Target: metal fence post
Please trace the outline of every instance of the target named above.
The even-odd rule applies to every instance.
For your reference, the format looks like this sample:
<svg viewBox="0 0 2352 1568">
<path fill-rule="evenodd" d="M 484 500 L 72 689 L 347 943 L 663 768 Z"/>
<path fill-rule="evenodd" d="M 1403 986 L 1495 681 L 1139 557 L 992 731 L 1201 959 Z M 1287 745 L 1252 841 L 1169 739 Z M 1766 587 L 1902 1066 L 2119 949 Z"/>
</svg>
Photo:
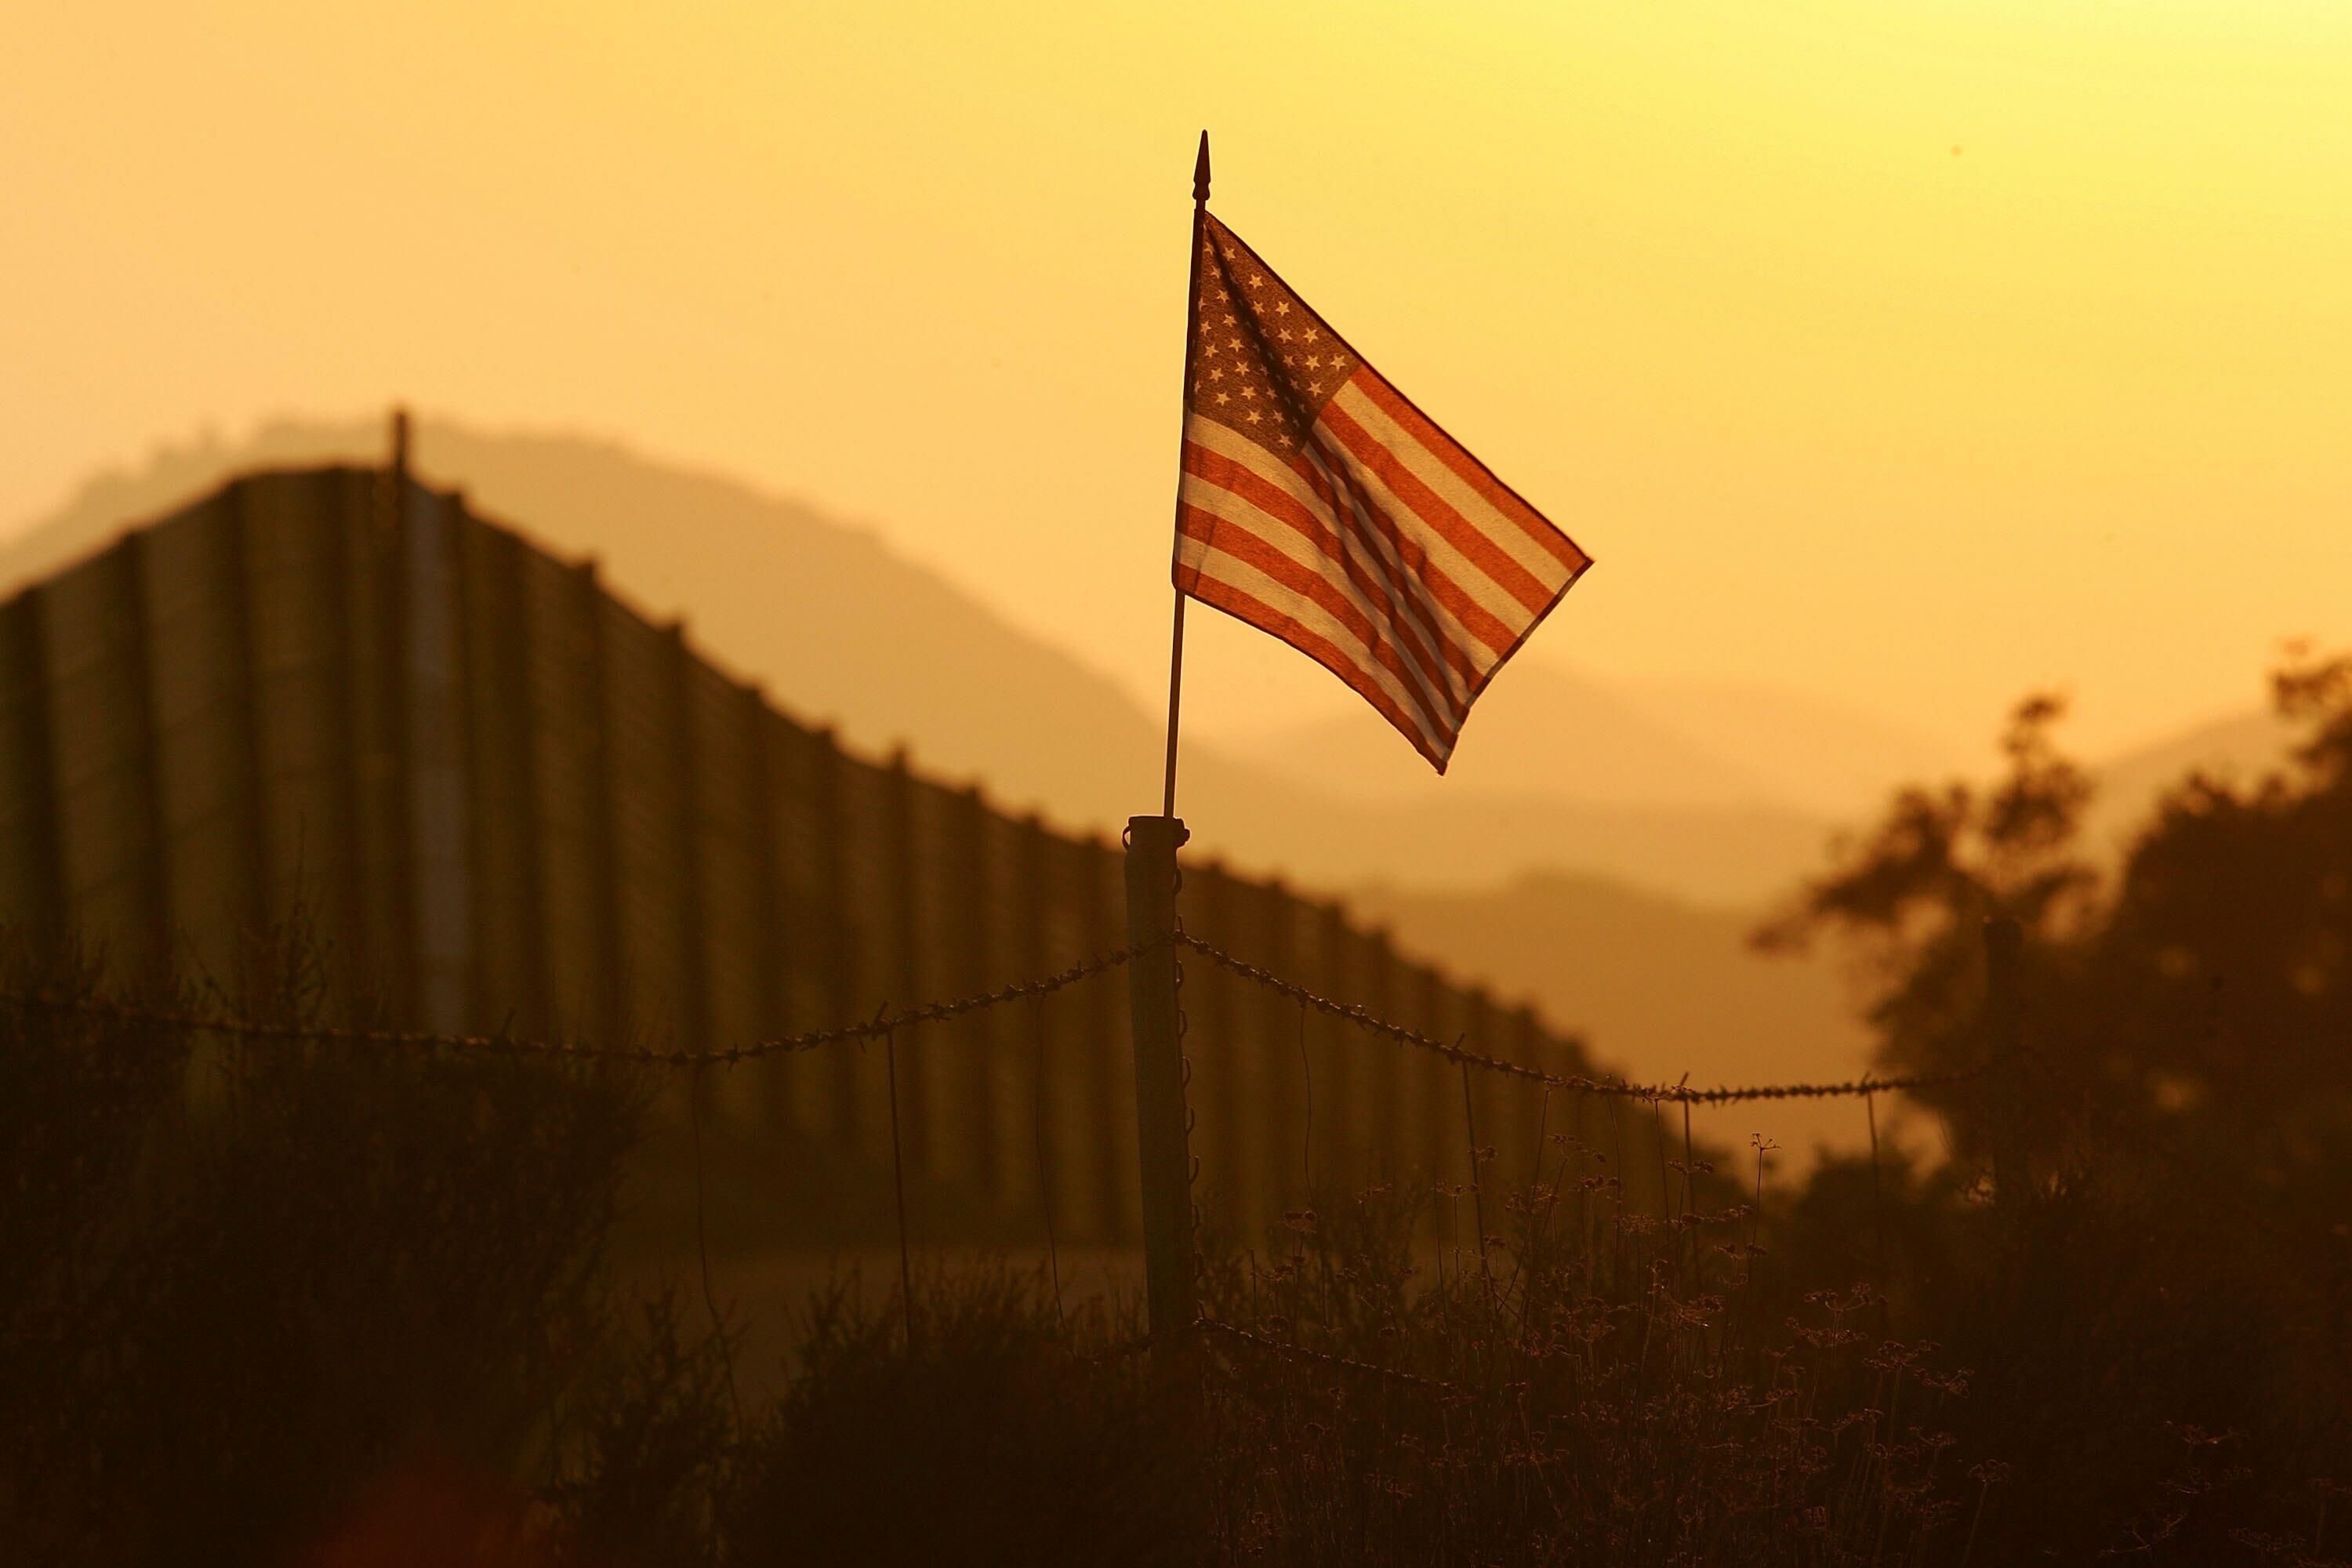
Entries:
<svg viewBox="0 0 2352 1568">
<path fill-rule="evenodd" d="M 1186 835 L 1180 818 L 1137 816 L 1129 824 L 1125 863 L 1129 945 L 1135 952 L 1129 964 L 1142 1226 L 1146 1255 L 1148 1313 L 1156 1370 L 1164 1377 L 1195 1363 L 1190 1343 L 1198 1309 L 1194 1277 L 1183 1068 L 1178 1033 L 1178 953 L 1171 939 L 1175 927 L 1176 849 Z"/>
</svg>

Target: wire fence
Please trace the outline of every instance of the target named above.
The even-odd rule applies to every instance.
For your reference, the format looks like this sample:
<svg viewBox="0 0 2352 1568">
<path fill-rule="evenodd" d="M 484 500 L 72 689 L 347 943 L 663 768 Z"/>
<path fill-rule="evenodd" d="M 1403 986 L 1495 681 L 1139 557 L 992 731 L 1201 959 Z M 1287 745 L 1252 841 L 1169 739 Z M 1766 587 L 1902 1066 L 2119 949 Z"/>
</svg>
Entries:
<svg viewBox="0 0 2352 1568">
<path fill-rule="evenodd" d="M 2014 1052 L 1993 1052 L 1970 1067 L 1946 1071 L 1838 1080 L 1700 1088 L 1680 1083 L 1647 1083 L 1554 1071 L 1475 1050 L 1319 994 L 1180 930 L 1170 937 L 1100 953 L 1046 975 L 967 996 L 904 1006 L 883 1005 L 871 1019 L 722 1047 L 654 1047 L 632 1045 L 240 1017 L 85 997 L 58 997 L 34 991 L 0 992 L 0 1005 L 222 1037 L 613 1061 L 674 1068 L 721 1067 L 838 1046 L 871 1044 L 907 1027 L 947 1022 L 1015 1002 L 1042 999 L 1171 942 L 1269 992 L 1378 1037 L 1457 1064 L 1541 1087 L 1639 1101 L 1710 1105 L 1803 1099 L 1852 1098 L 1964 1085 L 2007 1065 Z"/>
<path fill-rule="evenodd" d="M 1525 1085 L 1653 1104 L 1710 1105 L 1835 1097 L 1858 1098 L 1965 1084 L 2000 1068 L 2014 1053 L 1992 1054 L 1970 1068 L 1943 1072 L 1832 1081 L 1700 1088 L 1554 1071 L 1469 1048 L 1324 994 L 1180 930 L 1153 942 L 1108 951 L 1045 975 L 966 996 L 878 1009 L 871 1019 L 723 1047 L 668 1047 L 245 1017 L 88 997 L 63 997 L 26 991 L 0 993 L 0 1005 L 86 1016 L 114 1023 L 255 1040 L 453 1051 L 496 1057 L 550 1058 L 695 1070 L 878 1041 L 892 1048 L 891 1163 L 905 1289 L 912 1290 L 906 1252 L 904 1154 L 900 1147 L 895 1043 L 899 1030 L 950 1021 L 1020 1001 L 1033 1005 L 1171 943 L 1299 1006 L 1409 1049 Z M 1255 1353 L 1341 1373 L 1455 1393 L 1444 1380 L 1356 1360 L 1203 1315 L 1191 1328 Z M 1150 1348 L 1148 1333 L 1120 1349 L 1128 1353 Z M 1201 1161 L 1193 1155 L 1188 1178 L 1197 1181 Z M 1050 1208 L 1051 1190 L 1041 1184 L 1041 1197 Z M 1192 1109 L 1188 1103 L 1186 1131 L 1192 1132 Z M 1477 1149 L 1475 1123 L 1469 1131 L 1475 1158 Z"/>
<path fill-rule="evenodd" d="M 0 993 L 0 1005 L 222 1037 L 293 1042 L 425 1048 L 514 1057 L 542 1057 L 683 1068 L 721 1067 L 842 1045 L 859 1045 L 888 1039 L 898 1029 L 948 1021 L 1017 1001 L 1042 998 L 1118 966 L 1161 943 L 1109 951 L 1035 980 L 1009 984 L 974 995 L 905 1007 L 883 1006 L 871 1020 L 718 1048 L 661 1048 L 564 1040 L 240 1018 L 82 997 L 54 997 L 33 992 Z"/>
<path fill-rule="evenodd" d="M 907 1279 L 903 1156 L 898 1149 L 895 1043 L 898 1030 L 952 1020 L 1023 1001 L 1034 1006 L 1054 994 L 1171 944 L 1299 1006 L 1343 1022 L 1379 1038 L 1457 1065 L 1548 1090 L 1565 1089 L 1622 1101 L 1696 1106 L 1806 1099 L 1854 1098 L 1954 1087 L 1978 1080 L 2030 1054 L 2021 1047 L 1990 1053 L 1968 1068 L 1884 1078 L 1866 1076 L 1848 1080 L 1696 1088 L 1559 1072 L 1472 1049 L 1317 992 L 1181 930 L 1154 941 L 1108 951 L 1042 976 L 961 997 L 880 1009 L 868 1020 L 720 1048 L 647 1047 L 254 1018 L 28 990 L 0 992 L 0 1006 L 244 1039 L 467 1052 L 490 1056 L 626 1063 L 666 1068 L 698 1069 L 879 1041 L 892 1047 L 891 1160 L 898 1196 L 902 1271 Z M 1248 1352 L 1336 1372 L 1455 1393 L 1454 1385 L 1422 1374 L 1358 1361 L 1203 1315 L 1188 1326 L 1193 1334 L 1213 1336 Z M 1464 1110 L 1475 1163 L 1480 1152 L 1465 1077 Z M 1150 1348 L 1151 1335 L 1118 1348 L 1123 1352 Z M 1200 1160 L 1193 1155 L 1188 1178 L 1197 1178 Z"/>
<path fill-rule="evenodd" d="M 1842 1081 L 1694 1088 L 1682 1084 L 1636 1084 L 1625 1080 L 1555 1072 L 1470 1049 L 1375 1016 L 1363 1007 L 1321 995 L 1209 943 L 1179 931 L 1174 940 L 1181 946 L 1255 984 L 1321 1014 L 1349 1022 L 1369 1032 L 1462 1065 L 1548 1087 L 1638 1100 L 1715 1104 L 1803 1099 L 1847 1098 L 1961 1084 L 1979 1079 L 2003 1064 L 2010 1053 L 1997 1053 L 1967 1068 L 1887 1078 L 1865 1077 Z"/>
</svg>

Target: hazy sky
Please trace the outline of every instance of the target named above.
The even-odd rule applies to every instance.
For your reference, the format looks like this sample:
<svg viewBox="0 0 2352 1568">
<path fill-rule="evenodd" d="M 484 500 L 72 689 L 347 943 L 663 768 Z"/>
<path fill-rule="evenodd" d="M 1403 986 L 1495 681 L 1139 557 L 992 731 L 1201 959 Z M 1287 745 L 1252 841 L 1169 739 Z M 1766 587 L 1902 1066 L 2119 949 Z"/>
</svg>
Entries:
<svg viewBox="0 0 2352 1568">
<path fill-rule="evenodd" d="M 1216 138 L 1218 210 L 1369 357 L 1600 558 L 1535 646 L 1595 669 L 1773 680 L 1976 743 L 2022 687 L 2071 684 L 2084 744 L 2122 741 L 2248 701 L 2281 635 L 2352 640 L 2352 13 L 2340 0 L 1736 0 L 1730 4 L 973 5 L 119 5 L 0 0 L 0 530 L 57 504 L 93 466 L 282 412 L 346 415 L 398 398 L 479 423 L 603 431 L 874 521 L 895 541 L 1148 695 L 1162 688 L 1191 151 L 1204 123 Z M 1305 661 L 1201 611 L 1187 709 L 1202 726 L 1230 729 L 1355 700 Z"/>
</svg>

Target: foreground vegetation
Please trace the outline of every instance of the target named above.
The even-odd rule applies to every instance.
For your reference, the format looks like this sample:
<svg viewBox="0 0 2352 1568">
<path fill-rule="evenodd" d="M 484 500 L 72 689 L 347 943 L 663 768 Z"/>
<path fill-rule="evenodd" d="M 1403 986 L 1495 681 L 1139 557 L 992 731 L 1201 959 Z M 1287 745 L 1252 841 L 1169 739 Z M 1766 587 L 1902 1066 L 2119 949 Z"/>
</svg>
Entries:
<svg viewBox="0 0 2352 1568">
<path fill-rule="evenodd" d="M 645 1102 L 632 1083 L 506 1061 L 274 1050 L 214 1061 L 219 1097 L 201 1117 L 173 1109 L 187 1042 L 103 1021 L 22 1007 L 9 1015 L 8 1188 L 0 1271 L 0 1528 L 35 1561 L 100 1563 L 1990 1563 L 2122 1551 L 2173 1562 L 2327 1562 L 2344 1551 L 2343 1293 L 2304 1256 L 2141 1170 L 2121 1182 L 2090 1164 L 2052 1172 L 2030 1195 L 1997 1204 L 1956 1175 L 1834 1161 L 1782 1200 L 1758 1150 L 1741 1173 L 1678 1168 L 1662 1213 L 1628 1208 L 1601 1153 L 1559 1138 L 1544 1178 L 1508 1194 L 1488 1168 L 1490 1246 L 1414 1247 L 1428 1208 L 1464 1197 L 1404 1183 L 1328 1199 L 1251 1248 L 1213 1251 L 1202 1273 L 1211 1330 L 1197 1343 L 1198 1399 L 1156 1384 L 1132 1313 L 1097 1300 L 1063 1312 L 1044 1278 L 1007 1268 L 920 1277 L 914 1304 L 839 1291 L 812 1302 L 788 1377 L 759 1376 L 701 1308 L 625 1300 L 603 1263 L 620 1170 Z"/>
<path fill-rule="evenodd" d="M 1936 1069 L 1979 1057 L 1977 921 L 2004 915 L 2025 924 L 2034 1028 L 2015 1069 L 1939 1094 L 1950 1159 L 1826 1159 L 1797 1187 L 1776 1183 L 1768 1149 L 1686 1155 L 1630 1194 L 1604 1152 L 1555 1133 L 1539 1171 L 1448 1189 L 1403 1172 L 1370 1190 L 1327 1194 L 1262 1237 L 1208 1238 L 1201 1281 L 1212 1329 L 1147 1352 L 1133 1312 L 1011 1267 L 919 1275 L 912 1300 L 840 1289 L 809 1303 L 787 1368 L 754 1367 L 711 1300 L 635 1296 L 610 1265 L 615 1215 L 655 1087 L 609 1068 L 405 1050 L 226 1045 L 90 1011 L 97 974 L 56 955 L 7 955 L 0 1015 L 0 1532 L 12 1560 L 105 1563 L 787 1564 L 1021 1563 L 1990 1564 L 2028 1561 L 2315 1564 L 2352 1559 L 2351 1203 L 2352 672 L 2338 664 L 2290 672 L 2281 696 L 2315 721 L 2302 774 L 2247 792 L 2191 785 L 2109 882 L 2075 855 L 2081 781 L 2051 747 L 2048 704 L 2021 711 L 2009 780 L 1992 794 L 1915 792 L 1768 933 L 1774 942 L 1857 937 L 1876 963 L 1886 1062 Z M 325 1006 L 314 957 L 284 939 L 198 1005 L 289 1019 Z"/>
</svg>

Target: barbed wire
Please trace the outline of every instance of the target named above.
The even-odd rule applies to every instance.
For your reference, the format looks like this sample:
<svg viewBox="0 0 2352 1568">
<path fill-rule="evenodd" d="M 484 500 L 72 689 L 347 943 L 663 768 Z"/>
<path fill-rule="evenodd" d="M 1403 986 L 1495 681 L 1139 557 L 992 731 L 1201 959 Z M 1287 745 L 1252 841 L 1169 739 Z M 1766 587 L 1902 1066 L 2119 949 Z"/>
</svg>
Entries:
<svg viewBox="0 0 2352 1568">
<path fill-rule="evenodd" d="M 1999 1053 L 1965 1068 L 1884 1078 L 1868 1076 L 1843 1081 L 1694 1088 L 1685 1084 L 1645 1085 L 1553 1071 L 1479 1052 L 1375 1016 L 1364 1007 L 1327 997 L 1180 931 L 1174 941 L 1230 972 L 1307 1006 L 1412 1047 L 1464 1065 L 1549 1087 L 1642 1100 L 1711 1104 L 1778 1100 L 1853 1097 L 1962 1084 L 1988 1074 L 2017 1053 Z"/>
<path fill-rule="evenodd" d="M 47 996 L 34 992 L 0 992 L 0 1005 L 77 1015 L 123 1023 L 247 1038 L 446 1049 L 494 1055 L 611 1061 L 670 1068 L 726 1066 L 773 1057 L 883 1039 L 895 1028 L 943 1022 L 1023 999 L 1042 998 L 1168 944 L 1199 953 L 1217 966 L 1315 1011 L 1459 1064 L 1544 1086 L 1639 1100 L 1705 1104 L 1863 1096 L 1961 1085 L 1995 1071 L 2018 1052 L 1998 1053 L 1965 1068 L 1836 1081 L 1696 1088 L 1684 1084 L 1646 1084 L 1554 1071 L 1472 1049 L 1321 994 L 1179 929 L 1138 945 L 1111 950 L 1045 976 L 966 997 L 898 1008 L 885 1005 L 872 1019 L 720 1048 L 664 1048 L 423 1030 L 255 1020 L 97 999 Z"/>
<path fill-rule="evenodd" d="M 1277 1340 L 1205 1315 L 1195 1320 L 1194 1329 L 1219 1333 L 1279 1357 L 1454 1394 L 1462 1392 L 1456 1384 L 1437 1378 L 1366 1362 Z"/>
<path fill-rule="evenodd" d="M 840 1045 L 886 1039 L 894 1029 L 949 1020 L 1020 1000 L 1048 995 L 1116 967 L 1173 939 L 1163 939 L 1101 953 L 1051 974 L 966 997 L 902 1008 L 885 1006 L 870 1020 L 721 1048 L 661 1048 L 406 1029 L 243 1019 L 89 998 L 57 997 L 25 992 L 0 992 L 0 1005 L 151 1026 L 256 1039 L 444 1049 L 516 1057 L 541 1057 L 679 1068 L 724 1066 Z"/>
</svg>

